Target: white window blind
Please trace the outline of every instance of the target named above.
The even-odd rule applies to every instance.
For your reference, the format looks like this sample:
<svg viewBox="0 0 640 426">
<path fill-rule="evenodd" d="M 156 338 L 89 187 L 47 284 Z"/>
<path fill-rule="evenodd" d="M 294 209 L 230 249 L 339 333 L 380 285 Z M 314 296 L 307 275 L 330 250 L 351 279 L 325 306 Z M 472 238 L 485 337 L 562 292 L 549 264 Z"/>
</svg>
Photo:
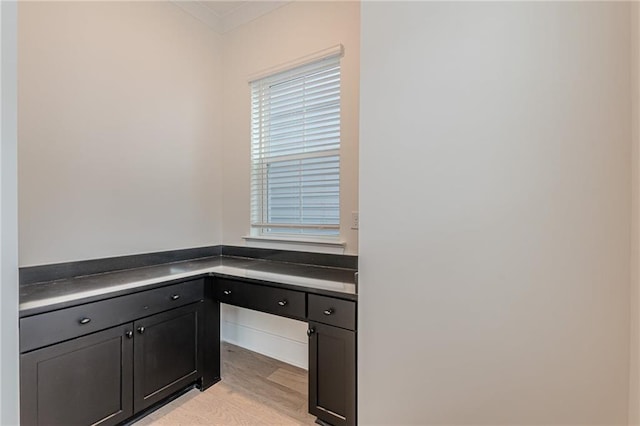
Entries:
<svg viewBox="0 0 640 426">
<path fill-rule="evenodd" d="M 339 235 L 340 133 L 340 56 L 334 56 L 268 76 L 251 82 L 252 102 L 252 227 L 261 234 L 276 235 L 292 235 L 335 236 Z"/>
</svg>

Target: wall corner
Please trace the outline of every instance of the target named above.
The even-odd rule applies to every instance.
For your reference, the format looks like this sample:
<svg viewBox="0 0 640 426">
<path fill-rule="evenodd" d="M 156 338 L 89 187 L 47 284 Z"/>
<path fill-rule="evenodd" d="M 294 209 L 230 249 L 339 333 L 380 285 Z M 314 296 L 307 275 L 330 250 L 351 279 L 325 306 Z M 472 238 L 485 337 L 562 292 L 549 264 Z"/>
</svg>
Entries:
<svg viewBox="0 0 640 426">
<path fill-rule="evenodd" d="M 631 315 L 630 334 L 630 362 L 629 385 L 629 410 L 628 425 L 640 425 L 640 4 L 632 1 L 631 8 L 631 67 L 632 105 L 631 109 L 632 117 L 632 193 L 631 254 L 630 311 Z"/>
<path fill-rule="evenodd" d="M 19 425 L 19 407 L 18 308 L 17 202 L 17 1 L 1 1 L 0 6 L 0 33 L 1 47 L 0 96 L 1 100 L 0 113 L 1 118 L 0 171 L 0 425 Z"/>
</svg>

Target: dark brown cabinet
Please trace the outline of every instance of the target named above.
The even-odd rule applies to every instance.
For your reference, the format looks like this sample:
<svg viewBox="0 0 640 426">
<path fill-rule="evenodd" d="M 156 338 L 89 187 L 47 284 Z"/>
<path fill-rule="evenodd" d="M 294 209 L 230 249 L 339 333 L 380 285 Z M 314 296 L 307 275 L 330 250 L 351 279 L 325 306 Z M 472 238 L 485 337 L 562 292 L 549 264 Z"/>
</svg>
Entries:
<svg viewBox="0 0 640 426">
<path fill-rule="evenodd" d="M 204 292 L 204 280 L 200 279 L 88 304 L 73 307 L 21 319 L 21 421 L 22 425 L 114 425 L 127 420 L 165 398 L 195 383 L 201 384 L 204 374 L 204 352 L 203 345 L 205 333 Z M 214 353 L 209 358 L 210 364 L 219 363 Z M 68 336 L 75 337 L 65 341 L 55 340 Z M 53 336 L 44 332 L 49 329 L 56 331 Z"/>
<path fill-rule="evenodd" d="M 215 293 L 217 298 L 220 302 L 281 316 L 303 320 L 306 318 L 306 305 L 305 300 L 306 294 L 303 292 L 262 285 L 248 283 L 243 281 L 220 278 L 216 279 L 216 288 Z"/>
<path fill-rule="evenodd" d="M 309 339 L 309 412 L 325 423 L 334 426 L 356 425 L 356 379 L 357 375 L 356 358 L 357 303 L 353 300 L 274 287 L 228 278 L 215 278 L 215 297 L 220 302 L 287 317 L 309 321 L 308 335 Z"/>
<path fill-rule="evenodd" d="M 301 288 L 282 288 L 276 283 L 268 283 L 222 277 L 196 279 L 170 284 L 147 290 L 27 316 L 20 318 L 21 378 L 21 419 L 23 425 L 115 425 L 130 420 L 195 383 L 202 391 L 220 380 L 220 302 L 309 322 L 309 412 L 325 423 L 336 426 L 356 425 L 357 421 L 356 404 L 356 371 L 357 301 L 353 298 L 314 293 Z"/>
<path fill-rule="evenodd" d="M 199 301 L 203 299 L 204 278 L 158 288 L 71 307 L 26 317 L 20 319 L 20 349 L 22 353 L 98 331 L 120 324 L 131 322 L 141 318 Z"/>
<path fill-rule="evenodd" d="M 201 375 L 203 355 L 201 346 L 203 329 L 200 323 L 203 317 L 202 304 L 197 303 L 142 319 L 135 322 L 134 357 L 134 411 L 139 412 L 195 381 Z"/>
<path fill-rule="evenodd" d="M 114 425 L 133 415 L 133 339 L 129 338 L 133 324 L 126 324 L 21 355 L 21 424 L 26 425 L 49 424 L 47 425 Z"/>
<path fill-rule="evenodd" d="M 309 341 L 309 412 L 321 420 L 335 426 L 356 425 L 356 332 L 337 327 L 314 322 L 310 322 L 308 331 Z"/>
</svg>

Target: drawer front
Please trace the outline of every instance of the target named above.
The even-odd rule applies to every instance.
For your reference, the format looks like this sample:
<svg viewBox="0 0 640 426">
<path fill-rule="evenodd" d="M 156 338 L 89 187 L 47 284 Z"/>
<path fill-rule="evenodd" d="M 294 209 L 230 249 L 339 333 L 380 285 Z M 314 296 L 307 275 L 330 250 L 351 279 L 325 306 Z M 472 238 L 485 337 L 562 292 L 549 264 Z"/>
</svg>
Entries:
<svg viewBox="0 0 640 426">
<path fill-rule="evenodd" d="M 118 297 L 24 318 L 20 319 L 20 349 L 21 353 L 97 331 L 180 306 L 202 300 L 204 296 L 204 279 L 187 282 L 140 292 Z"/>
<path fill-rule="evenodd" d="M 305 319 L 306 308 L 305 299 L 305 293 L 303 292 L 247 283 L 240 281 L 218 278 L 216 281 L 216 297 L 220 302 L 287 317 L 298 319 Z"/>
<path fill-rule="evenodd" d="M 356 330 L 356 306 L 355 302 L 329 297 L 309 294 L 308 303 L 308 316 L 310 320 L 351 330 Z"/>
<path fill-rule="evenodd" d="M 215 293 L 216 299 L 223 303 L 244 307 L 248 307 L 247 295 L 249 292 L 247 289 L 248 284 L 239 281 L 217 278 L 215 280 Z"/>
</svg>

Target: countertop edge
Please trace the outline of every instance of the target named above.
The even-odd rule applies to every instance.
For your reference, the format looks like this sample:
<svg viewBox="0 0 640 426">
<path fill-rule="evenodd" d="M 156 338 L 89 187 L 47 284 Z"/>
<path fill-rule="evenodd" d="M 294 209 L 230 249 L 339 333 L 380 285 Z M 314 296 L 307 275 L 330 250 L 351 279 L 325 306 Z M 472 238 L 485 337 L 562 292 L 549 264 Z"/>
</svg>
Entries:
<svg viewBox="0 0 640 426">
<path fill-rule="evenodd" d="M 358 294 L 318 288 L 263 279 L 247 277 L 230 273 L 211 271 L 212 267 L 202 270 L 197 270 L 161 277 L 132 282 L 111 287 L 78 292 L 70 295 L 44 299 L 19 304 L 19 317 L 22 318 L 79 305 L 109 299 L 178 283 L 191 280 L 209 277 L 218 277 L 234 279 L 263 285 L 300 291 L 354 301 L 358 301 Z"/>
</svg>

